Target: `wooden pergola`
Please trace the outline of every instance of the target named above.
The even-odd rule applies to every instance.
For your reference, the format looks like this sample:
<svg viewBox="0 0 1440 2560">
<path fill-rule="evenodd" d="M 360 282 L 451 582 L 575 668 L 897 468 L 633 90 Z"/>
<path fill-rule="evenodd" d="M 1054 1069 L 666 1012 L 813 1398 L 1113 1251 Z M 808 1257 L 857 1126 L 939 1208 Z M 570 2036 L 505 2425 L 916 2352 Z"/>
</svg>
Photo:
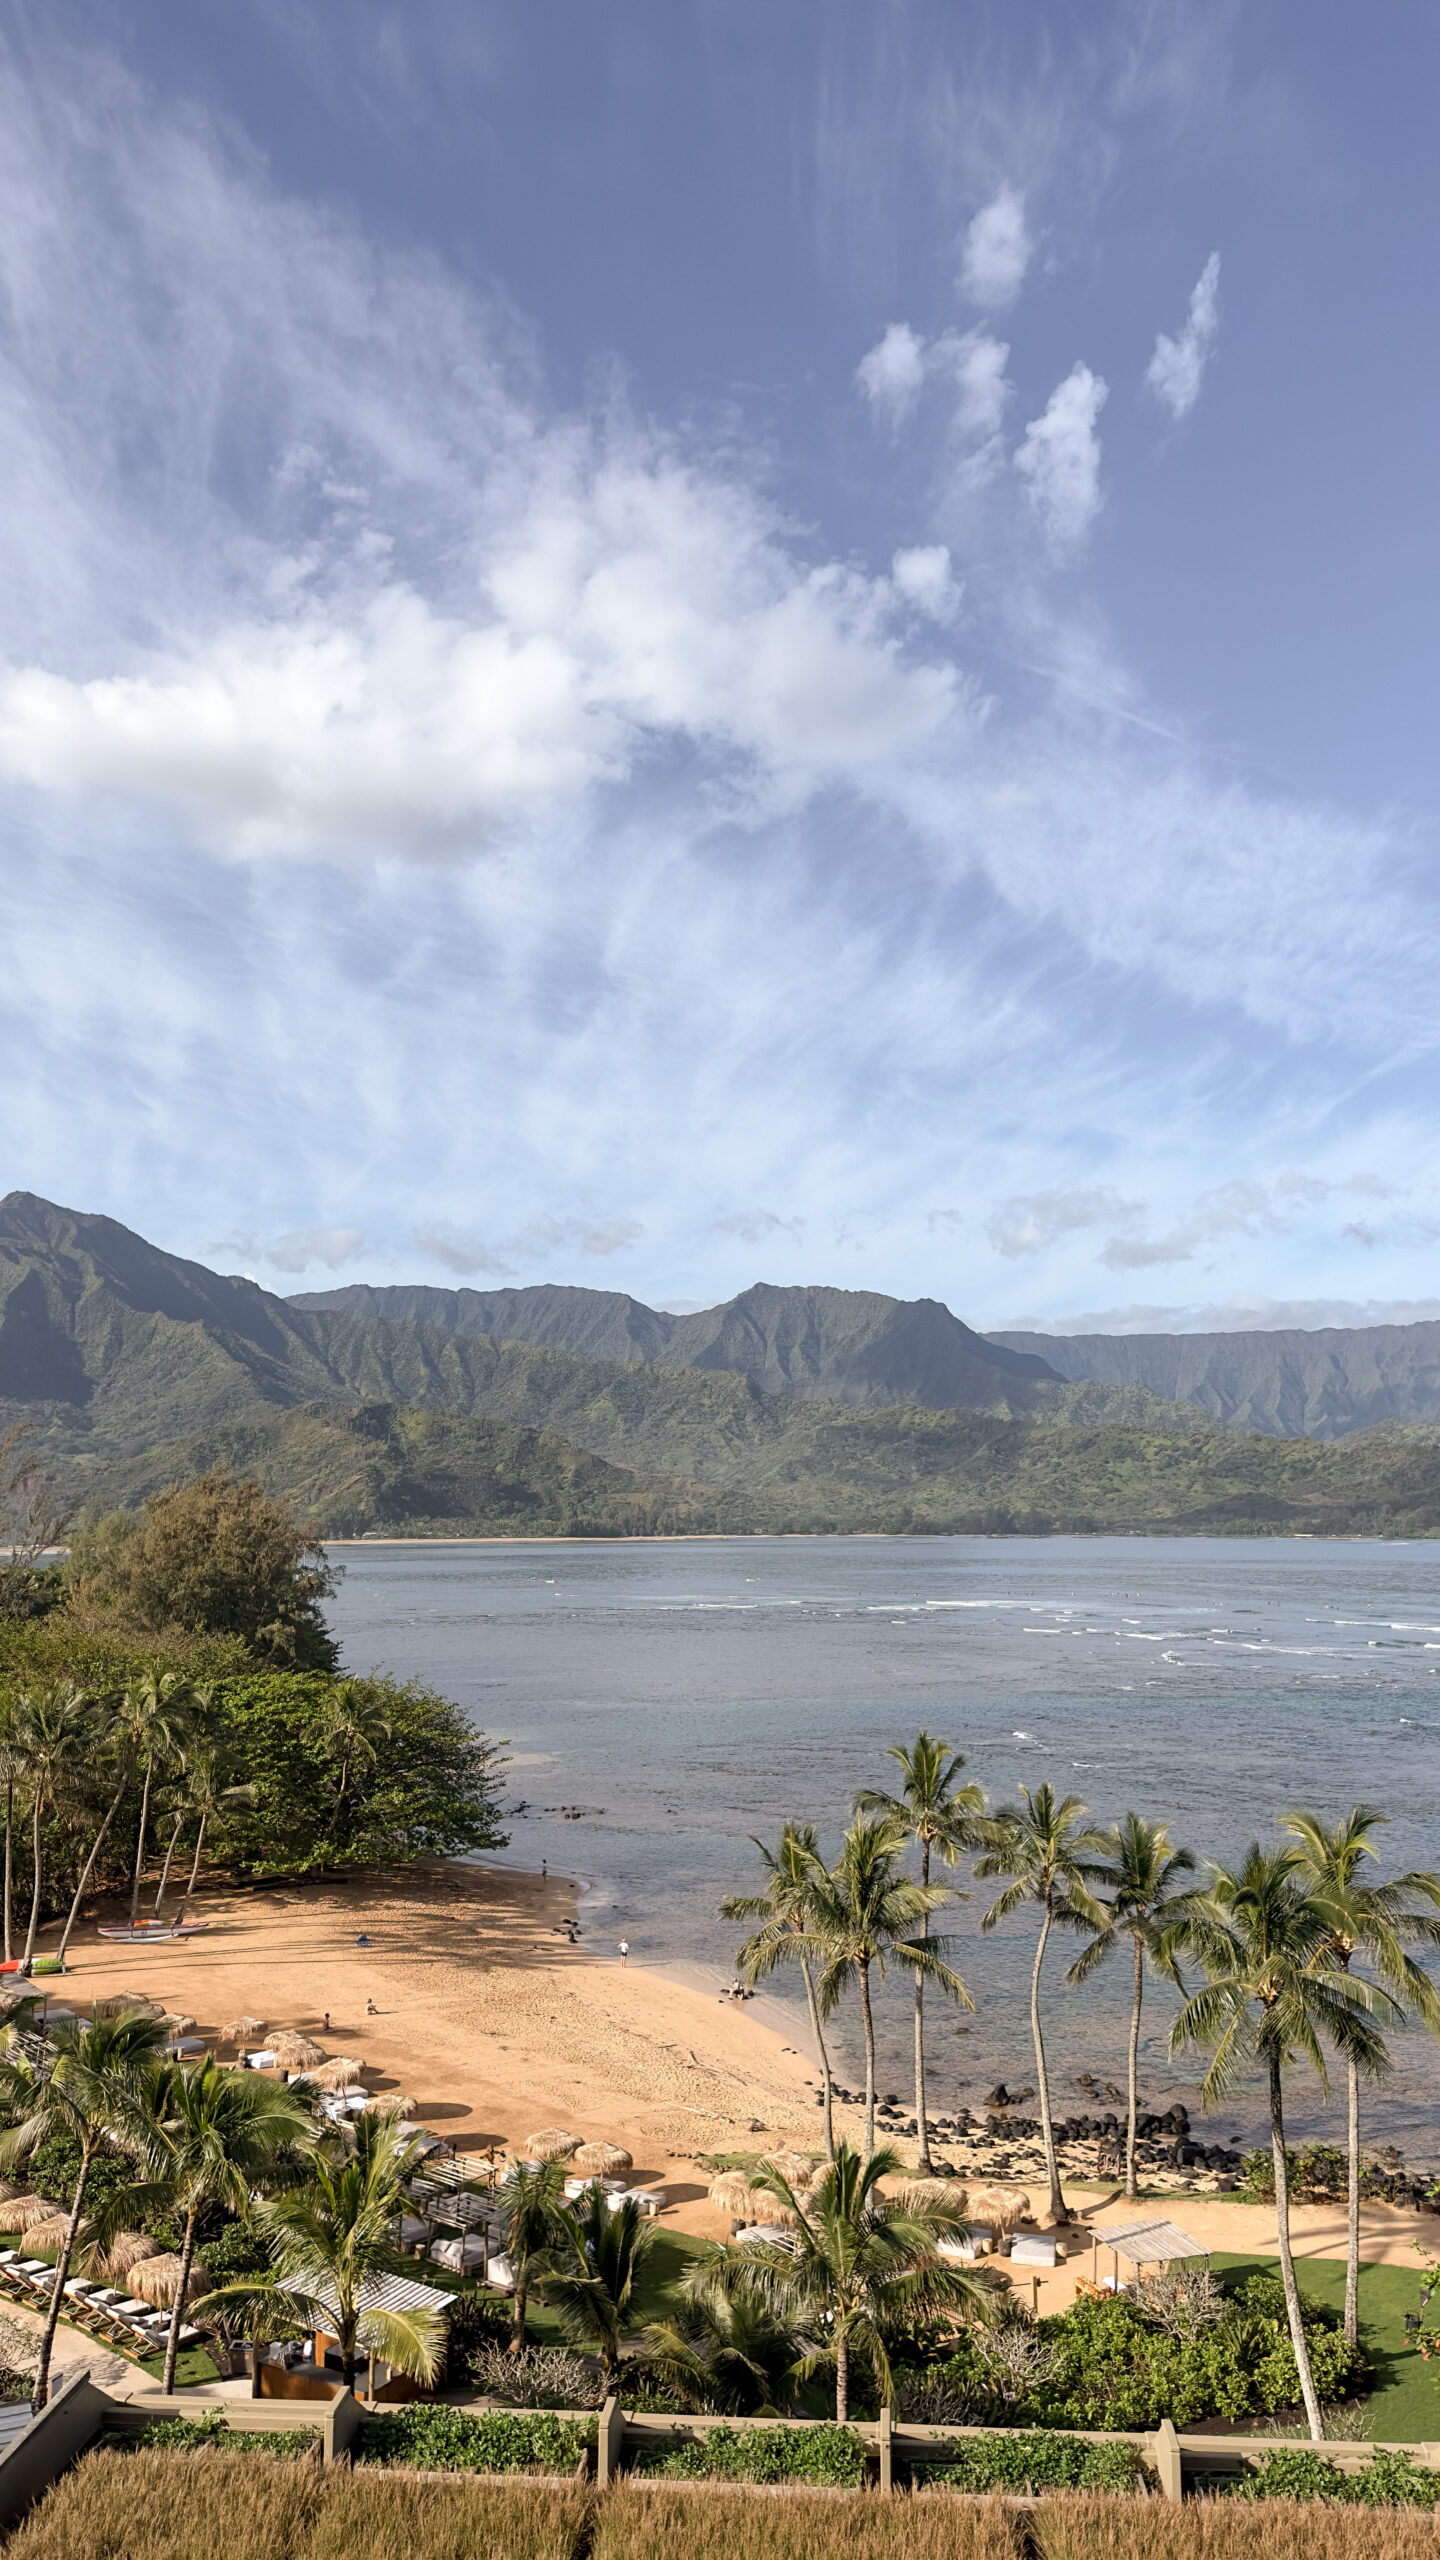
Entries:
<svg viewBox="0 0 1440 2560">
<path fill-rule="evenodd" d="M 1114 2263 L 1113 2288 L 1120 2289 L 1119 2262 L 1122 2257 L 1143 2277 L 1148 2268 L 1194 2258 L 1208 2258 L 1209 2249 L 1169 2219 L 1162 2218 L 1113 2227 L 1092 2229 L 1092 2262 L 1096 2290 L 1100 2289 L 1098 2254 L 1102 2244 L 1111 2250 Z"/>
</svg>

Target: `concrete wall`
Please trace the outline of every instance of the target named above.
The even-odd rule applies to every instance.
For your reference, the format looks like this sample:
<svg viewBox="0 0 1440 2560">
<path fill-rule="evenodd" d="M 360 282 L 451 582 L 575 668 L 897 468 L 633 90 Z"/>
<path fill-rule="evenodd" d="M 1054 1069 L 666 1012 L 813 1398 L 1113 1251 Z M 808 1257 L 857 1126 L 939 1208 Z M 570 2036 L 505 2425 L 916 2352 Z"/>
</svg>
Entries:
<svg viewBox="0 0 1440 2560">
<path fill-rule="evenodd" d="M 0 2531 L 8 2528 L 44 2495 L 55 2479 L 93 2441 L 108 2416 L 108 2399 L 83 2369 L 71 2373 L 21 2434 L 14 2438 L 0 2461 Z"/>
</svg>

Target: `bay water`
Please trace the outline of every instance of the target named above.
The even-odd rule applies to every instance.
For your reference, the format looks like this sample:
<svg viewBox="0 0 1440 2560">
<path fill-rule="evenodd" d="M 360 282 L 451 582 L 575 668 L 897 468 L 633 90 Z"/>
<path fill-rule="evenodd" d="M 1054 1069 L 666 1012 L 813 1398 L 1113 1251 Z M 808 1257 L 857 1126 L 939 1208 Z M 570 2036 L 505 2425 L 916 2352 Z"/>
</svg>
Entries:
<svg viewBox="0 0 1440 2560">
<path fill-rule="evenodd" d="M 1173 1841 L 1231 1862 L 1296 1804 L 1335 1820 L 1360 1801 L 1385 1809 L 1380 1874 L 1440 1865 L 1440 1555 L 1431 1542 L 927 1537 L 554 1542 L 365 1542 L 332 1550 L 345 1575 L 330 1610 L 348 1668 L 419 1680 L 447 1694 L 510 1753 L 503 1780 L 509 1845 L 483 1862 L 576 1876 L 587 1943 L 611 1957 L 623 1935 L 637 1964 L 730 1976 L 741 1932 L 717 1918 L 720 1899 L 760 1883 L 750 1834 L 773 1844 L 785 1819 L 815 1820 L 832 1855 L 858 1788 L 901 1781 L 886 1749 L 925 1728 L 959 1749 L 994 1805 L 1045 1779 L 1108 1824 L 1130 1809 L 1170 1823 Z M 974 2013 L 935 2000 L 927 2023 L 936 2108 L 978 2104 L 992 2083 L 1033 2084 L 1027 1996 L 1035 1925 L 1027 1911 L 986 1935 L 979 1920 L 994 1893 L 961 1868 L 953 1879 L 972 1896 L 950 1919 Z M 1063 1983 L 1075 1945 L 1052 1939 L 1044 2006 L 1058 2109 L 1081 2109 L 1080 2071 L 1122 2085 L 1130 1974 L 1123 1956 L 1082 1991 Z M 1394 2078 L 1365 2102 L 1367 2125 L 1417 2164 L 1440 2163 L 1440 2050 L 1414 2031 L 1393 2036 Z M 1166 2054 L 1174 1993 L 1148 1989 L 1141 2094 L 1158 2106 L 1194 2092 L 1198 2066 Z M 910 2090 L 910 1984 L 896 1969 L 877 1991 L 882 2089 Z M 1343 2140 L 1343 2086 L 1297 2073 L 1289 2102 L 1297 2138 Z M 1259 2136 L 1259 2090 L 1224 2102 L 1210 2138 Z M 836 2021 L 837 2077 L 859 2086 L 859 2016 Z M 807 2045 L 800 1981 L 773 1984 L 793 2004 L 797 2044 Z"/>
</svg>

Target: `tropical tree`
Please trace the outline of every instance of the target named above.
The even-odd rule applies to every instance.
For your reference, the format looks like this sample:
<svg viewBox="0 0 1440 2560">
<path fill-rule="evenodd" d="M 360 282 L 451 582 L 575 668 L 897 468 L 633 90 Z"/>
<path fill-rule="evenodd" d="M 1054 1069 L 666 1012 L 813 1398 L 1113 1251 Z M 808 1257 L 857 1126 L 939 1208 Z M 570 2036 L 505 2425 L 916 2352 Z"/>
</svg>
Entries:
<svg viewBox="0 0 1440 2560">
<path fill-rule="evenodd" d="M 623 2197 L 615 2204 L 598 2181 L 591 2184 L 573 2209 L 561 2214 L 559 2240 L 536 2284 L 543 2299 L 557 2309 L 568 2336 L 598 2353 L 605 2377 L 615 2374 L 625 2330 L 634 2325 L 637 2291 L 646 2261 L 657 2236 L 657 2226 L 644 2218 L 634 2197 Z"/>
<path fill-rule="evenodd" d="M 981 1927 L 988 1932 L 1028 1901 L 1038 1907 L 1041 1917 L 1031 1979 L 1030 2013 L 1052 2220 L 1062 2222 L 1067 2216 L 1057 2164 L 1040 2011 L 1040 1982 L 1048 1939 L 1053 1927 L 1100 1929 L 1104 1913 L 1087 1888 L 1101 1870 L 1107 1835 L 1085 1824 L 1086 1806 L 1074 1795 L 1058 1800 L 1048 1781 L 1034 1791 L 1021 1787 L 1019 1804 L 1001 1807 L 985 1829 L 989 1844 L 974 1870 L 979 1879 L 1012 1878 L 984 1915 Z"/>
<path fill-rule="evenodd" d="M 902 1792 L 898 1798 L 878 1790 L 864 1790 L 856 1797 L 855 1812 L 891 1818 L 900 1824 L 919 1848 L 921 1886 L 929 1887 L 932 1851 L 952 1869 L 962 1852 L 976 1845 L 977 1825 L 985 1810 L 984 1791 L 972 1782 L 957 1784 L 965 1756 L 922 1730 L 911 1745 L 890 1745 L 889 1754 L 903 1772 Z M 918 2163 L 922 2170 L 930 2169 L 924 2041 L 924 1976 L 918 1969 L 913 1975 L 915 2108 L 919 2131 Z M 921 1937 L 928 1936 L 928 1914 L 921 1918 Z"/>
<path fill-rule="evenodd" d="M 1406 1951 L 1408 1945 L 1440 1946 L 1440 1874 L 1411 1870 L 1388 1883 L 1364 1881 L 1362 1862 L 1379 1860 L 1370 1835 L 1389 1819 L 1381 1809 L 1361 1804 L 1331 1830 L 1313 1813 L 1298 1811 L 1283 1816 L 1280 1827 L 1298 1841 L 1302 1869 L 1329 1916 L 1327 1956 L 1338 1971 L 1348 1972 L 1357 1957 L 1378 1975 L 1385 1988 L 1419 2016 L 1432 2033 L 1440 2034 L 1440 1998 L 1428 1974 Z M 1352 2347 L 1358 2344 L 1359 2199 L 1360 2175 L 1359 2066 L 1354 2052 L 1345 2052 L 1347 2090 L 1348 2225 L 1344 2336 Z"/>
<path fill-rule="evenodd" d="M 642 2343 L 650 2363 L 699 2405 L 739 2413 L 782 2417 L 790 2414 L 804 2367 L 804 2353 L 763 2278 L 736 2264 L 732 2251 L 720 2244 L 692 2264 L 684 2279 L 681 2302 L 673 2314 L 646 2329 Z"/>
<path fill-rule="evenodd" d="M 92 1698 L 72 1681 L 60 1681 L 17 1697 L 14 1744 L 22 1757 L 31 1788 L 33 1881 L 29 1922 L 21 1969 L 27 1975 L 32 1965 L 40 1911 L 43 1878 L 42 1827 L 45 1809 L 53 1800 L 62 1776 L 89 1753 L 92 1737 Z"/>
<path fill-rule="evenodd" d="M 25 1756 L 18 1739 L 16 1702 L 12 1693 L 0 1701 L 0 1775 L 5 1787 L 3 1909 L 3 1952 L 6 1963 L 13 1961 L 12 1931 L 14 1811 L 16 1785 L 25 1775 Z"/>
<path fill-rule="evenodd" d="M 330 1789 L 331 1809 L 327 1838 L 343 1840 L 350 1823 L 352 1778 L 378 1764 L 381 1746 L 392 1739 L 393 1727 L 385 1692 L 371 1683 L 350 1679 L 337 1682 L 325 1699 L 322 1711 L 322 1738 L 338 1764 Z"/>
<path fill-rule="evenodd" d="M 815 1984 L 812 1929 L 827 1881 L 815 1826 L 786 1823 L 774 1853 L 751 1835 L 769 1874 L 763 1894 L 728 1897 L 720 1907 L 721 1916 L 728 1921 L 757 1921 L 761 1924 L 738 1951 L 737 1964 L 750 1983 L 758 1982 L 782 1964 L 798 1962 L 804 1983 L 813 2037 L 822 2075 L 824 2140 L 828 2159 L 834 2157 L 832 2078 Z"/>
<path fill-rule="evenodd" d="M 1395 2014 L 1395 2002 L 1336 1962 L 1333 1940 L 1334 1907 L 1317 1890 L 1299 1850 L 1265 1851 L 1255 1842 L 1238 1871 L 1215 1866 L 1207 1889 L 1188 1903 L 1183 1936 L 1209 1979 L 1185 2002 L 1171 2033 L 1171 2052 L 1197 2046 L 1212 2054 L 1201 2092 L 1205 2105 L 1216 2103 L 1257 2063 L 1267 2077 L 1280 2263 L 1290 2331 L 1311 2438 L 1323 2441 L 1323 2426 L 1303 2327 L 1290 2238 L 1290 2204 L 1283 2107 L 1283 2073 L 1296 2059 L 1308 2060 L 1325 2088 L 1324 2042 L 1369 2073 L 1383 2069 L 1384 2049 L 1373 2016 Z"/>
<path fill-rule="evenodd" d="M 185 1820 L 196 1819 L 196 1836 L 188 1881 L 177 1914 L 177 1922 L 183 1922 L 196 1889 L 205 1838 L 210 1822 L 224 1814 L 254 1807 L 259 1800 L 259 1785 L 235 1776 L 237 1764 L 223 1746 L 211 1738 L 193 1741 L 186 1747 L 182 1790 L 170 1846 L 171 1854 Z M 169 1853 L 155 1908 L 159 1911 L 170 1861 Z M 196 1692 L 203 1700 L 207 1692 Z"/>
<path fill-rule="evenodd" d="M 1130 2199 L 1137 2195 L 1136 2144 L 1138 2055 L 1146 1965 L 1177 1985 L 1180 1979 L 1173 1949 L 1176 1926 L 1182 1916 L 1183 1897 L 1176 1889 L 1175 1878 L 1195 1873 L 1196 1860 L 1189 1848 L 1172 1848 L 1166 1823 L 1151 1823 L 1132 1811 L 1106 1837 L 1106 1851 L 1088 1879 L 1107 1895 L 1102 1922 L 1066 1975 L 1070 1984 L 1084 1983 L 1128 1938 L 1132 1951 L 1133 1985 L 1128 2050 L 1125 2192 Z"/>
<path fill-rule="evenodd" d="M 567 2170 L 564 2161 L 554 2160 L 531 2166 L 514 2161 L 498 2185 L 497 2194 L 501 2234 L 513 2277 L 512 2353 L 520 2353 L 525 2347 L 527 2302 L 537 2276 L 565 2236 L 562 2221 Z"/>
<path fill-rule="evenodd" d="M 428 2309 L 386 2309 L 369 2297 L 382 2278 L 407 2272 L 409 2267 L 392 2234 L 405 2200 L 405 2182 L 414 2167 L 413 2137 L 401 2135 L 393 2120 L 366 2112 L 352 2121 L 353 2151 L 339 2138 L 316 2143 L 308 2182 L 290 2193 L 262 2198 L 252 2206 L 251 2223 L 267 2246 L 290 2314 L 336 2338 L 346 2387 L 354 2389 L 360 2348 L 414 2379 L 430 2382 L 443 2360 L 443 2330 Z M 217 2288 L 215 2300 L 233 2299 L 254 2291 L 254 2283 Z"/>
<path fill-rule="evenodd" d="M 134 1763 L 144 1772 L 130 1907 L 130 1927 L 136 1926 L 147 1835 L 152 1786 L 156 1769 L 175 1758 L 189 1732 L 196 1692 L 181 1675 L 152 1667 L 124 1691 L 117 1709 L 117 1723 L 128 1744 Z"/>
<path fill-rule="evenodd" d="M 306 2141 L 313 2129 L 311 2117 L 287 2087 L 254 2074 L 223 2068 L 209 2056 L 195 2066 L 173 2062 L 156 2074 L 147 2096 L 147 2128 L 141 2156 L 149 2176 L 150 2198 L 182 2222 L 181 2267 L 167 2341 L 162 2389 L 171 2392 L 200 2217 L 209 2206 L 222 2206 L 237 2216 L 248 2212 L 253 2197 L 284 2157 Z"/>
<path fill-rule="evenodd" d="M 953 1939 L 913 1934 L 934 1910 L 954 1900 L 950 1888 L 917 1885 L 897 1871 L 905 1843 L 904 1829 L 890 1818 L 859 1818 L 846 1831 L 839 1859 L 816 1896 L 811 1942 L 822 1964 L 817 1996 L 821 2013 L 828 2018 L 852 1983 L 859 1988 L 866 2058 L 865 2158 L 874 2150 L 875 2046 L 871 1991 L 872 1968 L 884 1976 L 887 1957 L 970 2008 L 974 2004 L 964 1982 L 948 1960 Z"/>
<path fill-rule="evenodd" d="M 37 2411 L 46 2404 L 54 2337 L 83 2212 L 91 2166 L 105 2148 L 132 2154 L 144 2140 L 144 2082 L 147 2068 L 161 2050 L 165 2030 L 161 2021 L 133 2012 L 88 2023 L 68 2020 L 50 2028 L 48 2060 L 39 2067 L 22 2054 L 0 2056 L 0 2163 L 7 2167 L 28 2157 L 53 2134 L 65 2135 L 78 2149 L 79 2163 L 71 2196 L 69 2218 L 48 2303 L 32 2395 L 32 2407 Z"/>
<path fill-rule="evenodd" d="M 97 1769 L 108 1762 L 117 1779 L 80 1872 L 59 1943 L 58 1955 L 62 1965 L 99 1852 L 134 1775 L 130 1750 L 133 1737 L 125 1716 L 123 1700 L 113 1695 L 103 1695 L 94 1700 L 93 1756 Z"/>
<path fill-rule="evenodd" d="M 867 2364 L 882 2402 L 892 2400 L 894 2388 L 887 2341 L 901 2321 L 919 2314 L 965 2309 L 988 2318 L 991 2299 L 977 2275 L 938 2256 L 937 2242 L 964 2234 L 959 2202 L 908 2203 L 881 2193 L 880 2181 L 904 2171 L 899 2154 L 886 2147 L 863 2160 L 844 2140 L 803 2205 L 781 2172 L 760 2167 L 752 2176 L 755 2187 L 776 2194 L 794 2219 L 793 2245 L 752 2242 L 729 2254 L 735 2282 L 766 2285 L 777 2314 L 812 2334 L 823 2330 L 829 2342 L 802 2357 L 803 2374 L 834 2364 L 837 2422 L 848 2420 L 851 2359 Z"/>
<path fill-rule="evenodd" d="M 228 2344 L 241 2340 L 249 2351 L 252 2398 L 262 2395 L 264 2350 L 273 2343 L 303 2338 L 314 2316 L 311 2301 L 279 2285 L 272 2276 L 239 2280 L 199 2297 L 191 2306 L 192 2315 Z"/>
</svg>

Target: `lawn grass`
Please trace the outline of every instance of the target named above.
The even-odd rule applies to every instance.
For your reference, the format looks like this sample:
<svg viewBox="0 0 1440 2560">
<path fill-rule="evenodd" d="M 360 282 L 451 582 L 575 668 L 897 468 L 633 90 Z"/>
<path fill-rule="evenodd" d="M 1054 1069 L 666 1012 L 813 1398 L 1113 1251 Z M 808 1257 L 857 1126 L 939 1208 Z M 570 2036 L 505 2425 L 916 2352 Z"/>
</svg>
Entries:
<svg viewBox="0 0 1440 2560">
<path fill-rule="evenodd" d="M 1366 2404 L 1368 2434 L 1375 2440 L 1411 2444 L 1440 2440 L 1440 2367 L 1426 2364 L 1404 2335 L 1402 2314 L 1419 2309 L 1420 2269 L 1418 2259 L 1414 2267 L 1362 2263 L 1359 2273 L 1359 2316 L 1362 2343 L 1375 2371 L 1375 2389 Z M 1296 2261 L 1301 2290 L 1337 2312 L 1343 2309 L 1346 2268 L 1343 2260 L 1305 2258 Z M 1278 2273 L 1278 2259 L 1214 2252 L 1209 2261 L 1217 2274 Z"/>
<path fill-rule="evenodd" d="M 177 2390 L 212 2387 L 221 2377 L 205 2348 L 193 2346 L 181 2350 L 177 2357 L 175 2384 Z M 140 2360 L 138 2369 L 156 2380 L 163 2379 L 165 2357 L 163 2348 L 154 2355 Z"/>
</svg>

